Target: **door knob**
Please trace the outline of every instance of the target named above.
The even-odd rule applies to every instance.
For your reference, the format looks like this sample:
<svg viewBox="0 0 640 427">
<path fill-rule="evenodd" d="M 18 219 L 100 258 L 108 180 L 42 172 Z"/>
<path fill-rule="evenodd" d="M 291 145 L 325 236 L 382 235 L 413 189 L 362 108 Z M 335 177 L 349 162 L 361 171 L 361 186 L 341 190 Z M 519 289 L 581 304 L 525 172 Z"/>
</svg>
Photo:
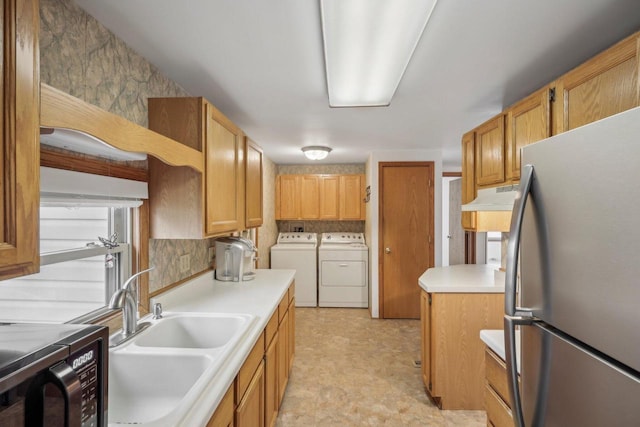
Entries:
<svg viewBox="0 0 640 427">
<path fill-rule="evenodd" d="M 385 252 L 386 254 L 390 254 L 391 252 L 391 250 L 388 246 L 386 249 L 385 247 Z"/>
</svg>

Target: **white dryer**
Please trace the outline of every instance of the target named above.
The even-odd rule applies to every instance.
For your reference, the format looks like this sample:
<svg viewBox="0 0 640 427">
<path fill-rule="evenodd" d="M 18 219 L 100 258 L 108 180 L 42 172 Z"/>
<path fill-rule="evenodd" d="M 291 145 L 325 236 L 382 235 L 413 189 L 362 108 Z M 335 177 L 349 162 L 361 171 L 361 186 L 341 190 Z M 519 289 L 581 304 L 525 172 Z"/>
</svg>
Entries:
<svg viewBox="0 0 640 427">
<path fill-rule="evenodd" d="M 341 232 L 334 232 L 330 233 L 323 233 L 318 251 L 319 273 L 319 307 L 359 307 L 364 308 L 368 307 L 368 252 L 363 233 Z"/>
<path fill-rule="evenodd" d="M 313 307 L 317 306 L 317 234 L 313 233 L 299 232 L 284 232 L 279 233 L 276 245 L 271 247 L 271 269 L 292 269 L 296 270 L 295 277 L 295 305 L 298 307 Z"/>
</svg>

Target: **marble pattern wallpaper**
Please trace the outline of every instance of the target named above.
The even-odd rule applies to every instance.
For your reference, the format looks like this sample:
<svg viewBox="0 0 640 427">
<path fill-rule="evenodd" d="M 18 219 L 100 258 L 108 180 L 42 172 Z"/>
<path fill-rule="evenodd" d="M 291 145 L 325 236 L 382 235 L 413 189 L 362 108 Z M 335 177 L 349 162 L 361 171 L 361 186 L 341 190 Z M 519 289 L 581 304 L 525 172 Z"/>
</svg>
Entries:
<svg viewBox="0 0 640 427">
<path fill-rule="evenodd" d="M 131 121 L 142 126 L 147 126 L 147 101 L 148 97 L 171 96 L 191 96 L 183 88 L 163 75 L 158 69 L 130 48 L 95 19 L 86 13 L 71 0 L 40 0 L 40 57 L 42 82 Z M 213 243 L 212 239 L 196 240 L 152 240 L 150 242 L 150 265 L 157 267 L 150 275 L 150 292 L 158 291 L 167 286 L 209 268 L 208 249 Z M 176 260 L 185 253 L 191 253 L 191 269 L 184 273 L 180 272 Z"/>
</svg>

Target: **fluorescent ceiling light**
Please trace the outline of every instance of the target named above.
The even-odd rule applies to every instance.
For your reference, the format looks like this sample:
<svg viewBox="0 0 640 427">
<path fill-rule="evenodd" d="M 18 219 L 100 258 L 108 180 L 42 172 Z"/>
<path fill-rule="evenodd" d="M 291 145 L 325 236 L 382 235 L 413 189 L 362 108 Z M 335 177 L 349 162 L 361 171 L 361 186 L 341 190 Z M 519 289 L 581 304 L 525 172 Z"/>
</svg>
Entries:
<svg viewBox="0 0 640 427">
<path fill-rule="evenodd" d="M 331 148 L 323 146 L 308 146 L 302 148 L 303 153 L 308 159 L 313 160 L 321 160 L 327 157 L 330 152 L 332 151 Z"/>
<path fill-rule="evenodd" d="M 383 106 L 389 105 L 434 8 L 437 0 L 320 0 L 326 72 L 329 100 L 330 107 Z"/>
</svg>

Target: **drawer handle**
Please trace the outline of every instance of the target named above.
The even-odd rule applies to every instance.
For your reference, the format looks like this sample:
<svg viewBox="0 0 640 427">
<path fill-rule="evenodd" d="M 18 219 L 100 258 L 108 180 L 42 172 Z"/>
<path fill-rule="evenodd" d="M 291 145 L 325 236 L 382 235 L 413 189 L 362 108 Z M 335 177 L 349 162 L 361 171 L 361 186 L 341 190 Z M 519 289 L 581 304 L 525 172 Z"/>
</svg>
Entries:
<svg viewBox="0 0 640 427">
<path fill-rule="evenodd" d="M 344 263 L 342 263 L 338 265 L 340 266 L 338 267 L 348 267 L 348 264 Z"/>
</svg>

